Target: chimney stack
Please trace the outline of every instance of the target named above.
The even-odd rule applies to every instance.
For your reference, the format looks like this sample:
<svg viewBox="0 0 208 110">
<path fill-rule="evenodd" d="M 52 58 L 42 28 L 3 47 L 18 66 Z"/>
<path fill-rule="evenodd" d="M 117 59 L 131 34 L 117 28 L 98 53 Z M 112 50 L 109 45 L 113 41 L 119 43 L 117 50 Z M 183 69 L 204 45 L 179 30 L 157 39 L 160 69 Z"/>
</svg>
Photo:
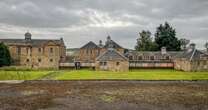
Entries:
<svg viewBox="0 0 208 110">
<path fill-rule="evenodd" d="M 167 54 L 167 52 L 166 47 L 162 47 L 161 49 L 161 53 L 162 55 Z"/>
</svg>

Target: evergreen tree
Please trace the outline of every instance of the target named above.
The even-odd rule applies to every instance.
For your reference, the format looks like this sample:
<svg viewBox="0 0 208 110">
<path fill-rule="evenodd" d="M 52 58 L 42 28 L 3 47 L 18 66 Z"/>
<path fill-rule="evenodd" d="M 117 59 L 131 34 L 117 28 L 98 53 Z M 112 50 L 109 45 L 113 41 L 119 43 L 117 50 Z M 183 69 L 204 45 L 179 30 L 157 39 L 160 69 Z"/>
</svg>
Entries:
<svg viewBox="0 0 208 110">
<path fill-rule="evenodd" d="M 149 31 L 144 31 L 143 29 L 143 31 L 139 33 L 139 38 L 137 40 L 137 45 L 135 47 L 136 50 L 139 51 L 154 51 L 157 46 L 156 45 L 153 41 L 151 36 L 151 32 Z"/>
<path fill-rule="evenodd" d="M 11 58 L 10 53 L 7 47 L 7 46 L 2 43 L 0 43 L 0 67 L 5 66 L 9 66 L 11 63 Z"/>
<path fill-rule="evenodd" d="M 177 51 L 181 50 L 181 46 L 180 41 L 177 39 L 176 34 L 175 28 L 174 30 L 171 26 L 170 26 L 168 22 L 164 22 L 166 23 L 163 25 L 161 24 L 157 29 L 155 35 L 155 42 L 158 46 L 157 50 L 160 50 L 162 46 L 163 47 L 165 47 L 168 49 L 166 50 L 173 51 Z"/>
</svg>

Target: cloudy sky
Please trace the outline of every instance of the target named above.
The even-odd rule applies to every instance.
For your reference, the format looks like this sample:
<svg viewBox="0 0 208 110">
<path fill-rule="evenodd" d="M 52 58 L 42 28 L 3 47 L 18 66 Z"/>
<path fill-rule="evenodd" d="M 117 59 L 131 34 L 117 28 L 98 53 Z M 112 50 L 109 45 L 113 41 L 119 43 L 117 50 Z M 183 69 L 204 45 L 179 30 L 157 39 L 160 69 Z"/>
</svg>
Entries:
<svg viewBox="0 0 208 110">
<path fill-rule="evenodd" d="M 192 42 L 196 43 L 198 48 L 203 48 L 203 46 L 208 39 L 208 0 L 0 0 L 0 38 L 24 38 L 24 33 L 29 30 L 32 34 L 34 38 L 43 38 L 58 39 L 63 37 L 67 46 L 72 48 L 76 47 L 80 47 L 89 41 L 93 41 L 97 43 L 101 40 L 105 41 L 106 37 L 108 34 L 123 47 L 130 48 L 134 48 L 138 34 L 142 30 L 150 30 L 154 35 L 155 29 L 158 25 L 167 21 L 177 30 L 177 37 L 190 39 Z"/>
</svg>

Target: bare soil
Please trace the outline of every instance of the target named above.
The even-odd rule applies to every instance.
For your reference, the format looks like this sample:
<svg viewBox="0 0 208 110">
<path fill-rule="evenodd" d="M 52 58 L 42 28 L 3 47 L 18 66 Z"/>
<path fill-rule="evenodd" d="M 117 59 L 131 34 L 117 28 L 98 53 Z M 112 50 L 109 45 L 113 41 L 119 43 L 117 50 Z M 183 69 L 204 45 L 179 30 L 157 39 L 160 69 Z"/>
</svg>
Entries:
<svg viewBox="0 0 208 110">
<path fill-rule="evenodd" d="M 11 84 L 13 83 L 0 83 L 0 110 L 208 110 L 208 82 L 196 82 L 160 81 L 108 81 L 25 81 L 27 82 Z"/>
</svg>

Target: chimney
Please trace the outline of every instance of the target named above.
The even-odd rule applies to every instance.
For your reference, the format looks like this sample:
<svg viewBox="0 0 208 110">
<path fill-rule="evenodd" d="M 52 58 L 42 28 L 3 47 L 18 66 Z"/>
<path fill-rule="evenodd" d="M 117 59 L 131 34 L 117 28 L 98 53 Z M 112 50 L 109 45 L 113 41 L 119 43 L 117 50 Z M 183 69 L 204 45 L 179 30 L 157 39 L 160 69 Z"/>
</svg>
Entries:
<svg viewBox="0 0 208 110">
<path fill-rule="evenodd" d="M 162 47 L 161 49 L 161 53 L 162 55 L 167 54 L 166 47 Z"/>
<path fill-rule="evenodd" d="M 188 51 L 190 52 L 194 50 L 196 46 L 196 44 L 192 43 L 189 45 L 189 47 Z"/>
</svg>

